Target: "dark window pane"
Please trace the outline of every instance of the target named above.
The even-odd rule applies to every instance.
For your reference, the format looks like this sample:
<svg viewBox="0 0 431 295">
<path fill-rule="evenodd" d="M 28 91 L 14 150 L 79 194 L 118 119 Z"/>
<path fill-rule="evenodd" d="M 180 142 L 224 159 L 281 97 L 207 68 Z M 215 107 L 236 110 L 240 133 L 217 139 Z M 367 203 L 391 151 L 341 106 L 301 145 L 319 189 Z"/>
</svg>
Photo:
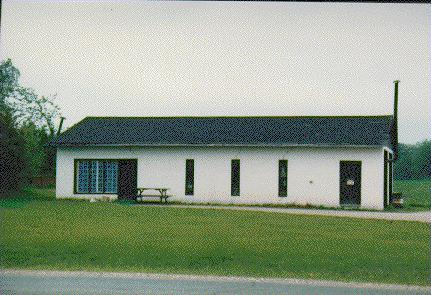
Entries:
<svg viewBox="0 0 431 295">
<path fill-rule="evenodd" d="M 388 183 L 388 153 L 385 149 L 384 154 L 384 161 L 383 166 L 384 170 L 383 193 L 383 202 L 385 208 L 388 204 L 388 197 L 387 193 Z"/>
<path fill-rule="evenodd" d="M 236 159 L 231 161 L 231 195 L 234 196 L 239 196 L 240 194 L 240 160 Z"/>
<path fill-rule="evenodd" d="M 287 174 L 288 174 L 287 170 L 288 164 L 287 160 L 279 160 L 279 197 L 286 197 L 287 195 Z"/>
<path fill-rule="evenodd" d="M 391 197 L 393 193 L 393 161 L 392 163 L 393 155 L 391 154 L 389 154 L 389 158 L 391 161 L 389 163 L 389 196 Z"/>
<path fill-rule="evenodd" d="M 187 159 L 186 162 L 186 174 L 185 191 L 185 195 L 193 195 L 194 193 L 194 160 L 192 159 Z"/>
</svg>

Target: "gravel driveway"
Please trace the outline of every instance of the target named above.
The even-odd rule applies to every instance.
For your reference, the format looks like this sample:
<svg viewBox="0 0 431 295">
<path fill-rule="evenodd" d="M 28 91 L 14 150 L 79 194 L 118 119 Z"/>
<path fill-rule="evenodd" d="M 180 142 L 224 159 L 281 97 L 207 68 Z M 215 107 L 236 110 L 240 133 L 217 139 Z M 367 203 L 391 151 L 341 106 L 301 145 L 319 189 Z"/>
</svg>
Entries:
<svg viewBox="0 0 431 295">
<path fill-rule="evenodd" d="M 206 209 L 229 210 L 257 211 L 262 212 L 272 212 L 292 214 L 309 215 L 335 216 L 342 217 L 348 217 L 370 219 L 398 220 L 405 221 L 416 221 L 420 222 L 431 223 L 431 211 L 413 212 L 385 212 L 371 211 L 337 210 L 311 209 L 287 208 L 276 208 L 252 206 L 224 206 L 202 205 L 181 205 L 169 204 L 165 205 L 151 204 L 140 204 L 136 206 L 166 206 L 178 208 L 193 208 Z"/>
</svg>

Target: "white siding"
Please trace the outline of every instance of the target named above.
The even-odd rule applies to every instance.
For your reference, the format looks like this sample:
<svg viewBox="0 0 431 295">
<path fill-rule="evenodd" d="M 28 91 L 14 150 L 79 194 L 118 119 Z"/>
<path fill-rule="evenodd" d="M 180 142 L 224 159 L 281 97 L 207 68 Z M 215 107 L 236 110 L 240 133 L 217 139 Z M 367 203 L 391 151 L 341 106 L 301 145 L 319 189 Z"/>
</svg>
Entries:
<svg viewBox="0 0 431 295">
<path fill-rule="evenodd" d="M 289 203 L 334 206 L 339 206 L 339 162 L 343 160 L 362 161 L 361 204 L 362 208 L 383 209 L 383 148 L 320 148 L 292 147 L 288 148 L 260 147 L 116 147 L 89 148 L 59 148 L 57 152 L 57 180 L 56 191 L 57 197 L 89 197 L 93 195 L 73 195 L 74 159 L 92 158 L 105 159 L 113 158 L 138 159 L 138 187 L 169 187 L 172 200 L 188 202 L 241 203 L 245 204 L 270 203 Z M 278 198 L 278 162 L 281 158 L 288 160 L 288 197 Z M 185 159 L 194 159 L 195 177 L 194 196 L 185 196 Z M 240 197 L 230 196 L 231 181 L 231 159 L 240 159 Z"/>
</svg>

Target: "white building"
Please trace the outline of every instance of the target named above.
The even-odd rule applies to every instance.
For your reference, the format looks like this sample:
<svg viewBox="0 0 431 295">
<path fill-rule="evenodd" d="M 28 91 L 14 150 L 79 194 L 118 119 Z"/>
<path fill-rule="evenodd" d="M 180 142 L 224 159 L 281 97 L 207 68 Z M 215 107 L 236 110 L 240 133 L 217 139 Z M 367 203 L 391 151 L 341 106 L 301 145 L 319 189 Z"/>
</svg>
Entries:
<svg viewBox="0 0 431 295">
<path fill-rule="evenodd" d="M 125 198 L 136 196 L 136 189 L 142 187 L 169 188 L 170 200 L 198 203 L 269 204 L 293 204 L 337 207 L 342 206 L 358 206 L 362 208 L 383 209 L 392 191 L 392 156 L 396 146 L 396 121 L 393 116 L 346 116 L 338 117 L 88 117 L 66 131 L 50 144 L 57 146 L 56 194 L 58 198 L 95 198 L 105 196 Z"/>
</svg>

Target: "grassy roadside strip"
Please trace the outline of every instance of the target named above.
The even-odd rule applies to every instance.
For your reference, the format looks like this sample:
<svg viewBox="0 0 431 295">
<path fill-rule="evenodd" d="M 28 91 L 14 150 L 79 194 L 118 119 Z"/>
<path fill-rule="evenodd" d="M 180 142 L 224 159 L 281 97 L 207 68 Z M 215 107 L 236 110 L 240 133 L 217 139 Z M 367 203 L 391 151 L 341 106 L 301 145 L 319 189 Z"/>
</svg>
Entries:
<svg viewBox="0 0 431 295">
<path fill-rule="evenodd" d="M 170 273 L 287 278 L 387 283 L 396 284 L 430 285 L 429 279 L 430 253 L 429 242 L 430 234 L 428 225 L 416 222 L 373 220 L 316 216 L 289 215 L 266 212 L 210 210 L 188 208 L 124 206 L 114 203 L 96 203 L 65 201 L 40 201 L 31 201 L 22 207 L 0 208 L 0 268 L 70 270 Z"/>
</svg>

